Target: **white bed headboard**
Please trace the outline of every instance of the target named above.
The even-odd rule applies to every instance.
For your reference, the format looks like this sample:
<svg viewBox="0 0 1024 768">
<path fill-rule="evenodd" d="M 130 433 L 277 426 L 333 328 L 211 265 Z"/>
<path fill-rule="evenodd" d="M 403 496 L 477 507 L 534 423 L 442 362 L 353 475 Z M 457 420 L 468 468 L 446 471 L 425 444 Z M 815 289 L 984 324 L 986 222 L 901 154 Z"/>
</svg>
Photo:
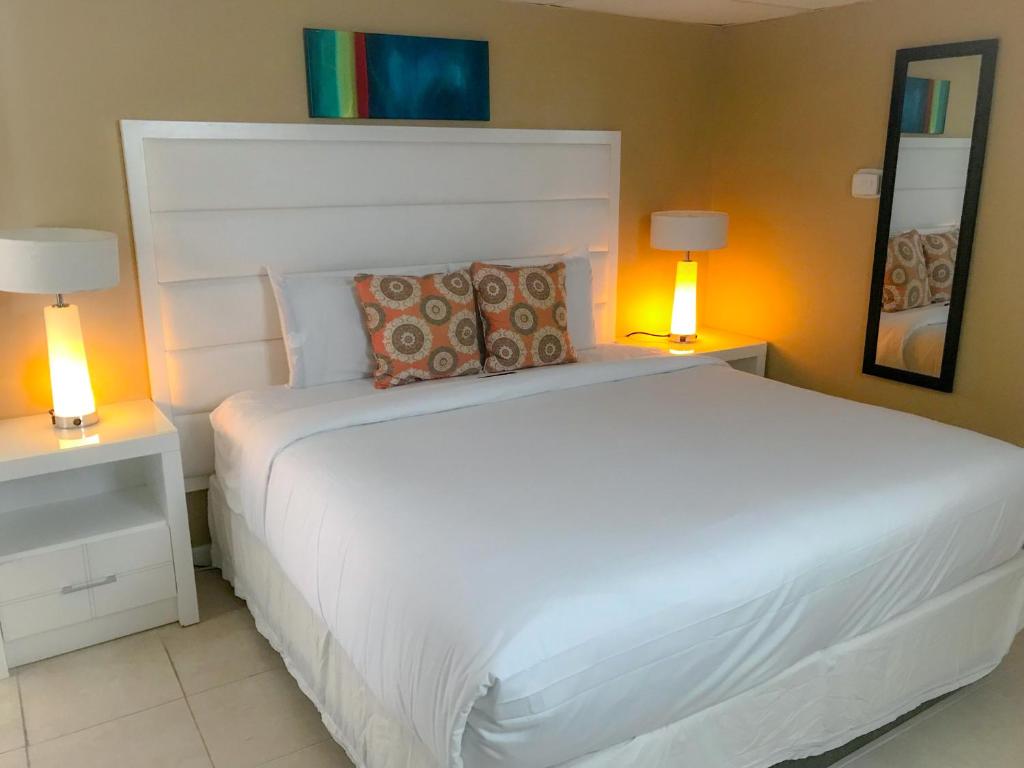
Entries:
<svg viewBox="0 0 1024 768">
<path fill-rule="evenodd" d="M 912 229 L 935 230 L 959 225 L 962 215 L 972 140 L 963 138 L 927 137 L 908 136 L 901 139 L 890 230 L 891 235 Z"/>
<path fill-rule="evenodd" d="M 203 489 L 214 468 L 209 412 L 233 392 L 287 382 L 287 366 L 276 309 L 264 268 L 269 265 L 284 272 L 378 267 L 552 256 L 588 246 L 594 270 L 595 324 L 599 342 L 614 339 L 618 234 L 620 135 L 612 132 L 295 124 L 264 124 L 121 121 L 152 395 L 179 428 L 187 489 Z"/>
</svg>

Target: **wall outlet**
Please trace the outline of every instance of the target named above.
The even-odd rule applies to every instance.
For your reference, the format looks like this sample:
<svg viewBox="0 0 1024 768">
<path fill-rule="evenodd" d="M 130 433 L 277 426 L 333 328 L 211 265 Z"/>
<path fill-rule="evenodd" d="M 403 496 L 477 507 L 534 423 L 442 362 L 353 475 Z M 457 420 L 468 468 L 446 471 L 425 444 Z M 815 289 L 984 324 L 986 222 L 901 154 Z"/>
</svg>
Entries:
<svg viewBox="0 0 1024 768">
<path fill-rule="evenodd" d="M 880 197 L 882 171 L 878 169 L 860 169 L 853 175 L 852 190 L 853 197 L 868 199 Z"/>
</svg>

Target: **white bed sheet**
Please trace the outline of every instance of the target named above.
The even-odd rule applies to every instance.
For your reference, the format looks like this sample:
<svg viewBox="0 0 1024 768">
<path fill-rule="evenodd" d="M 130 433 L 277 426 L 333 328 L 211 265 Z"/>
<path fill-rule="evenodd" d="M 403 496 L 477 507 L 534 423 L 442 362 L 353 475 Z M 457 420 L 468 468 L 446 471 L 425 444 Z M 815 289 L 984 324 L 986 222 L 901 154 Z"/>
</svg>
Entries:
<svg viewBox="0 0 1024 768">
<path fill-rule="evenodd" d="M 241 459 L 245 442 L 251 434 L 251 425 L 265 422 L 280 415 L 317 406 L 379 394 L 384 399 L 389 395 L 374 388 L 370 377 L 304 388 L 292 388 L 287 385 L 278 385 L 236 393 L 223 402 L 211 419 L 214 427 L 215 464 L 218 481 L 227 502 L 232 509 L 241 510 Z M 611 362 L 654 357 L 663 357 L 668 354 L 658 349 L 609 344 L 576 351 L 582 363 Z M 458 378 L 416 383 L 416 391 L 454 385 L 463 386 L 474 379 Z"/>
<path fill-rule="evenodd" d="M 934 304 L 899 312 L 881 312 L 876 358 L 877 364 L 937 377 L 941 372 L 947 329 L 949 304 Z"/>
<path fill-rule="evenodd" d="M 305 405 L 286 415 L 241 419 L 231 400 L 213 416 L 219 442 L 240 446 L 239 500 L 250 527 L 333 634 L 383 705 L 422 741 L 442 766 L 539 766 L 556 764 L 672 723 L 753 688 L 815 652 L 867 632 L 1013 557 L 1024 540 L 1024 451 L 988 438 L 902 414 L 817 395 L 695 360 L 654 365 L 625 362 L 618 373 L 584 365 L 439 390 L 423 384 L 410 415 L 360 426 L 352 411 L 380 410 L 381 400 Z M 579 385 L 524 397 L 528 382 L 567 377 Z M 266 488 L 257 488 L 260 463 L 272 468 Z M 492 397 L 494 389 L 509 388 L 511 400 Z M 475 407 L 457 407 L 460 389 Z M 447 410 L 430 414 L 432 399 Z"/>
</svg>

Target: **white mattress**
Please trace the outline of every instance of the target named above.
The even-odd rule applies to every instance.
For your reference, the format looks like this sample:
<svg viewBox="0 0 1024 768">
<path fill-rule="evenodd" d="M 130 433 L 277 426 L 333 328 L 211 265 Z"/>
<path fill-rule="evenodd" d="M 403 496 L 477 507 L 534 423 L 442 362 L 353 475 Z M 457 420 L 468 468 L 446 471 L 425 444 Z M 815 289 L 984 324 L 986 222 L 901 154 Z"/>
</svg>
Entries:
<svg viewBox="0 0 1024 768">
<path fill-rule="evenodd" d="M 484 381 L 440 382 L 320 404 L 283 405 L 293 393 L 252 394 L 226 402 L 214 415 L 219 455 L 237 459 L 234 467 L 218 465 L 218 476 L 234 477 L 237 508 L 312 609 L 318 613 L 383 706 L 420 739 L 441 766 L 550 766 L 654 730 L 755 687 L 817 651 L 865 633 L 1014 556 L 1024 540 L 1024 452 L 1004 443 L 914 417 L 817 395 L 694 359 L 568 366 Z"/>
</svg>

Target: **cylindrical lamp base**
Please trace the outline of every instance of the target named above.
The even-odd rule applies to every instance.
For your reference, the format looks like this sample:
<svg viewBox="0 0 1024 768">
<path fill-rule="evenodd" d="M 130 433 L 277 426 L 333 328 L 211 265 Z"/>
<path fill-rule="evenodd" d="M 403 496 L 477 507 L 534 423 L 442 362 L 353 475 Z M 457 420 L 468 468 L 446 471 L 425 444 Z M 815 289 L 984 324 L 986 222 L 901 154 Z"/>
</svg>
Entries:
<svg viewBox="0 0 1024 768">
<path fill-rule="evenodd" d="M 76 428 L 90 425 L 98 421 L 81 330 L 78 310 L 75 305 L 47 306 L 44 310 L 48 348 L 51 385 L 53 400 L 53 424 L 61 428 Z"/>
<path fill-rule="evenodd" d="M 91 426 L 99 422 L 99 414 L 95 411 L 79 416 L 56 416 L 52 408 L 50 412 L 52 424 L 59 429 L 76 429 Z"/>
<path fill-rule="evenodd" d="M 684 335 L 678 334 L 670 334 L 669 337 L 671 342 L 676 343 L 693 343 L 697 341 L 698 336 L 695 334 L 688 334 Z"/>
<path fill-rule="evenodd" d="M 690 261 L 677 262 L 676 278 L 672 314 L 669 332 L 670 338 L 674 341 L 695 339 L 697 331 L 697 278 L 698 266 L 696 262 Z"/>
</svg>

